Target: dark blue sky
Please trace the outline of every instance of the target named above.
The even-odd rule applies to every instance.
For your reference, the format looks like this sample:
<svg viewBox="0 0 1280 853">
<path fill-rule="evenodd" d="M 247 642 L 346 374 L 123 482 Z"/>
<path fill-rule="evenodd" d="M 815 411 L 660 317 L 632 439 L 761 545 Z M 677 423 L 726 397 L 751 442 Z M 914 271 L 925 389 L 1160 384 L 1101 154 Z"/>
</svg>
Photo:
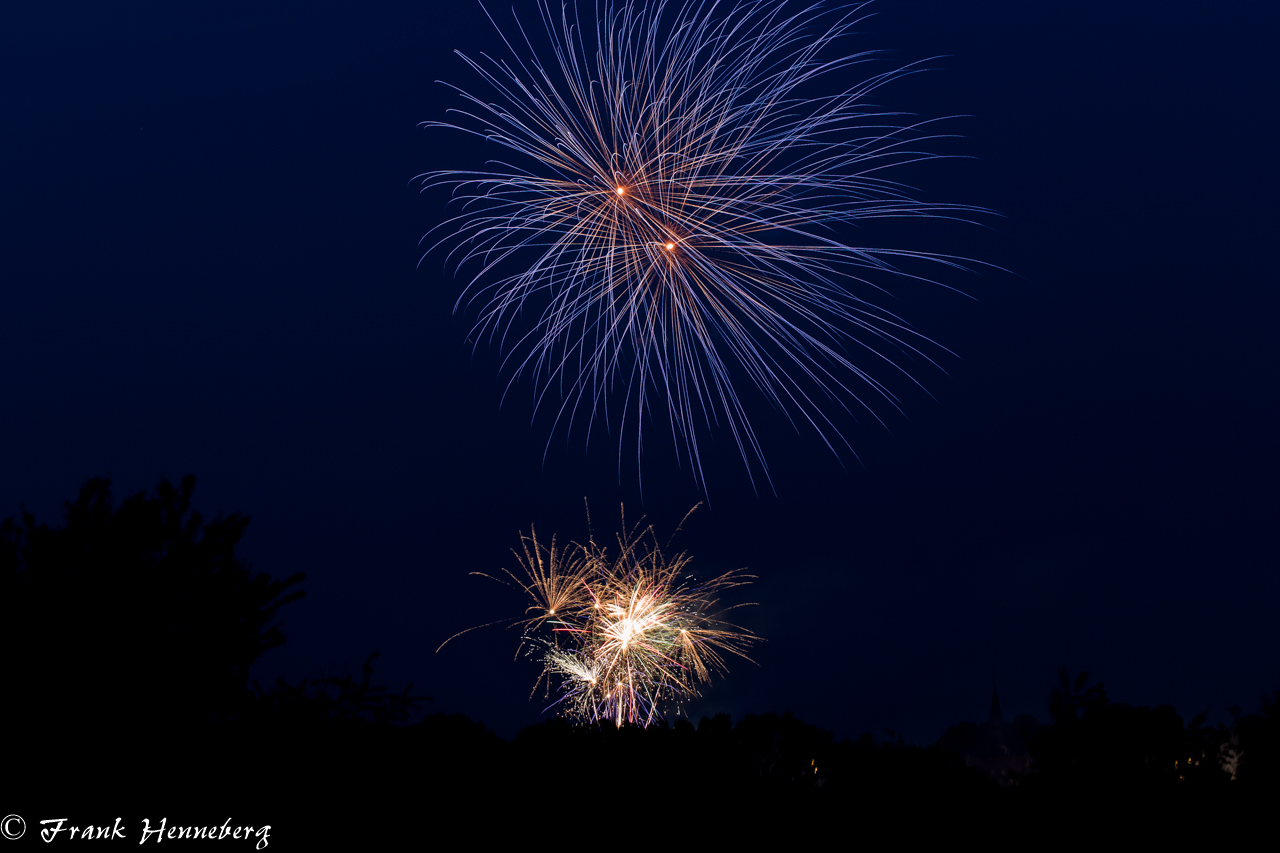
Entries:
<svg viewBox="0 0 1280 853">
<path fill-rule="evenodd" d="M 693 713 L 790 710 L 843 736 L 888 727 L 931 742 L 951 723 L 983 715 L 995 679 L 1007 711 L 1043 714 L 1057 664 L 1093 671 L 1118 701 L 1174 704 L 1184 716 L 1255 700 L 1280 682 L 1276 521 L 1278 367 L 1274 123 L 1278 79 L 1268 53 L 1278 14 L 1266 4 L 1136 2 L 1051 6 L 1005 1 L 880 0 L 856 44 L 937 69 L 885 89 L 881 103 L 927 116 L 959 114 L 949 150 L 968 155 L 910 175 L 932 197 L 999 209 L 987 227 L 887 228 L 884 234 L 1010 269 L 944 278 L 973 298 L 921 285 L 895 290 L 903 316 L 956 354 L 919 375 L 932 397 L 903 387 L 903 412 L 849 429 L 860 458 L 834 459 L 812 436 L 760 418 L 777 493 L 754 494 L 724 436 L 709 445 L 710 498 L 679 538 L 706 571 L 747 567 L 760 577 L 742 621 L 769 640 L 713 688 Z M 497 353 L 465 342 L 474 316 L 451 313 L 462 284 L 435 255 L 419 266 L 418 238 L 445 215 L 410 179 L 469 156 L 462 141 L 416 127 L 454 103 L 440 79 L 470 86 L 475 80 L 453 52 L 497 49 L 478 5 L 230 2 L 41 4 L 0 12 L 4 195 L 0 250 L 0 363 L 4 363 L 0 516 L 26 506 L 50 521 L 88 476 L 111 475 L 121 495 L 194 472 L 199 509 L 252 515 L 243 555 L 276 577 L 305 570 L 307 599 L 282 611 L 289 642 L 258 665 L 260 679 L 358 664 L 376 649 L 380 680 L 435 695 L 433 710 L 466 712 L 508 736 L 539 717 L 530 663 L 511 661 L 517 637 L 498 628 L 470 634 L 435 654 L 445 636 L 521 608 L 519 598 L 468 573 L 507 566 L 520 529 L 585 536 L 584 496 L 600 531 L 614 526 L 619 502 L 668 531 L 702 495 L 659 443 L 645 459 L 643 500 L 631 465 L 619 471 L 615 446 L 557 435 L 544 459 L 549 423 L 531 420 L 531 387 L 523 384 L 502 408 Z"/>
</svg>

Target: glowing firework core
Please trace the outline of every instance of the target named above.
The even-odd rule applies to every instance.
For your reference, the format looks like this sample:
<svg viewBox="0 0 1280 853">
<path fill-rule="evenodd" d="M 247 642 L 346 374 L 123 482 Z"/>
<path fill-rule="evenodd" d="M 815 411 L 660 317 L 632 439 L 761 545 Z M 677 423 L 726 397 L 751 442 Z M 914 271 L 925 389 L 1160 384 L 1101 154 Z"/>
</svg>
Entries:
<svg viewBox="0 0 1280 853">
<path fill-rule="evenodd" d="M 522 549 L 514 553 L 526 577 L 506 572 L 534 601 L 526 611 L 522 648 L 541 655 L 543 670 L 538 683 L 560 694 L 552 706 L 577 719 L 646 725 L 662 717 L 666 704 L 677 706 L 699 695 L 697 686 L 710 680 L 711 670 L 725 670 L 724 652 L 746 657 L 745 650 L 757 637 L 719 618 L 718 597 L 723 590 L 749 583 L 749 576 L 732 571 L 706 581 L 695 580 L 687 571 L 691 558 L 683 553 L 667 559 L 658 546 L 651 527 L 638 526 L 619 535 L 616 555 L 591 540 L 563 548 L 541 544 L 534 533 L 522 538 Z"/>
</svg>

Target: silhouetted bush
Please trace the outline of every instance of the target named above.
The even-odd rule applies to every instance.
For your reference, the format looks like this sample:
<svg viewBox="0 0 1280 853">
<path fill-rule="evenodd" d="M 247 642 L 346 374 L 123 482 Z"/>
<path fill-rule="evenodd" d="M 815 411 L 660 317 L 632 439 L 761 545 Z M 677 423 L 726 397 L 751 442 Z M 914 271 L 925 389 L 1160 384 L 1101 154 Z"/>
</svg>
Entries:
<svg viewBox="0 0 1280 853">
<path fill-rule="evenodd" d="M 1030 789 L 1060 796 L 1157 796 L 1183 790 L 1224 785 L 1230 778 L 1222 766 L 1221 749 L 1229 735 L 1225 727 L 1209 728 L 1204 725 L 1206 712 L 1195 717 L 1187 727 L 1171 705 L 1149 708 L 1109 702 L 1103 684 L 1088 686 L 1088 673 L 1081 673 L 1074 681 L 1060 668 L 1060 685 L 1050 694 L 1051 725 L 1043 728 L 1030 744 L 1033 766 L 1027 782 Z"/>
<path fill-rule="evenodd" d="M 1230 709 L 1234 718 L 1231 739 L 1228 748 L 1235 759 L 1235 773 L 1237 781 L 1248 790 L 1273 791 L 1280 788 L 1280 689 L 1272 696 L 1262 695 L 1259 713 L 1245 714 L 1238 708 Z"/>
<path fill-rule="evenodd" d="M 303 680 L 297 684 L 291 684 L 281 675 L 270 690 L 264 690 L 255 680 L 254 685 L 256 696 L 250 714 L 257 719 L 265 718 L 289 725 L 309 726 L 366 723 L 381 725 L 404 725 L 424 701 L 434 701 L 427 695 L 409 695 L 413 685 L 409 683 L 399 695 L 380 685 L 371 685 L 372 663 L 380 654 L 375 651 L 362 665 L 361 678 L 358 682 L 348 673 L 338 676 L 329 675 Z"/>
<path fill-rule="evenodd" d="M 188 475 L 177 487 L 162 479 L 153 496 L 137 493 L 115 506 L 108 479 L 89 479 L 74 502 L 67 504 L 64 524 L 56 528 L 38 522 L 28 511 L 0 526 L 0 594 L 5 610 L 3 634 L 6 671 L 16 692 L 4 708 L 6 726 L 35 726 L 66 731 L 109 731 L 118 737 L 207 724 L 242 714 L 252 697 L 247 688 L 250 666 L 266 651 L 285 642 L 275 618 L 280 606 L 303 597 L 301 572 L 280 581 L 252 570 L 234 551 L 250 520 L 238 513 L 205 523 L 190 507 L 196 480 Z"/>
</svg>

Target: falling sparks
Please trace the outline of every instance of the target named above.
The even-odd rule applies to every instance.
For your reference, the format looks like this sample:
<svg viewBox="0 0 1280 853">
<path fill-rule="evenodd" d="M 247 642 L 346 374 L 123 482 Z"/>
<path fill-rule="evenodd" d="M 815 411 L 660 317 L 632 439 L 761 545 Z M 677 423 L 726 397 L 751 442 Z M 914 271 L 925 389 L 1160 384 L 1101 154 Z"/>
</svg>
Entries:
<svg viewBox="0 0 1280 853">
<path fill-rule="evenodd" d="M 522 573 L 504 572 L 533 601 L 516 624 L 523 627 L 522 648 L 540 657 L 543 667 L 538 683 L 557 696 L 551 707 L 582 721 L 608 721 L 646 726 L 697 695 L 714 673 L 726 671 L 726 654 L 747 658 L 746 649 L 759 638 L 749 631 L 724 621 L 718 598 L 725 590 L 750 583 L 751 576 L 734 571 L 700 581 L 688 571 L 692 558 L 684 552 L 668 557 L 659 546 L 651 526 L 627 527 L 612 550 L 593 541 L 557 548 L 554 538 L 548 546 L 531 532 L 514 553 Z"/>
<path fill-rule="evenodd" d="M 935 156 L 920 146 L 936 138 L 929 120 L 909 120 L 870 101 L 882 85 L 920 70 L 910 65 L 861 77 L 852 74 L 878 56 L 841 47 L 865 18 L 864 4 L 793 9 L 780 0 L 737 0 L 729 5 L 623 1 L 595 6 L 537 2 L 537 18 L 501 34 L 511 58 L 463 58 L 492 91 L 485 98 L 464 91 L 453 121 L 423 124 L 473 134 L 495 155 L 484 171 L 439 170 L 422 175 L 424 186 L 449 186 L 460 212 L 437 227 L 458 266 L 474 261 L 477 270 L 458 304 L 482 303 L 475 337 L 501 341 L 516 377 L 532 375 L 537 407 L 556 407 L 555 426 L 594 428 L 618 419 L 619 463 L 628 434 L 639 460 L 645 420 L 665 413 L 674 443 L 698 480 L 703 481 L 699 434 L 727 428 L 749 471 L 769 472 L 738 387 L 752 387 L 776 410 L 816 431 L 829 448 L 850 447 L 831 416 L 899 402 L 877 374 L 887 368 L 909 375 L 936 345 L 878 303 L 888 280 L 928 280 L 913 266 L 920 261 L 958 267 L 958 259 L 925 251 L 850 243 L 866 221 L 890 218 L 969 218 L 981 208 L 922 200 L 886 173 Z"/>
</svg>

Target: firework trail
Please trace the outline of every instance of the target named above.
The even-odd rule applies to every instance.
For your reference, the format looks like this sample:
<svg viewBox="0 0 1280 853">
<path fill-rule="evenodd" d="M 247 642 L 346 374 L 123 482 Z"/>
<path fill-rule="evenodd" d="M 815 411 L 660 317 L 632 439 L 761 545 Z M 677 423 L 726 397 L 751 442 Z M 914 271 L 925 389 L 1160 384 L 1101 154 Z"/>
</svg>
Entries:
<svg viewBox="0 0 1280 853">
<path fill-rule="evenodd" d="M 534 690 L 545 684 L 546 695 L 558 695 L 552 706 L 574 719 L 647 725 L 662 717 L 666 709 L 699 696 L 700 685 L 709 682 L 713 673 L 726 671 L 725 654 L 747 657 L 746 651 L 757 638 L 750 632 L 724 621 L 718 598 L 725 590 L 750 583 L 750 576 L 734 571 L 700 581 L 688 572 L 691 557 L 684 553 L 666 557 L 651 527 L 640 523 L 628 530 L 625 524 L 614 551 L 593 541 L 561 547 L 540 543 L 534 533 L 522 537 L 521 547 L 513 551 L 520 573 L 504 570 L 505 575 L 533 601 L 515 623 L 523 628 L 522 649 L 540 656 L 543 668 Z"/>
<path fill-rule="evenodd" d="M 856 358 L 906 373 L 902 360 L 931 360 L 920 348 L 935 345 L 871 301 L 886 277 L 922 278 L 902 265 L 924 260 L 957 267 L 960 259 L 912 250 L 851 245 L 845 238 L 864 220 L 903 217 L 967 218 L 978 208 L 920 201 L 909 188 L 884 178 L 886 170 L 937 156 L 916 147 L 930 138 L 929 123 L 880 110 L 867 100 L 880 86 L 919 69 L 911 65 L 867 77 L 851 87 L 837 80 L 878 55 L 840 51 L 867 5 L 793 11 L 780 1 L 597 4 L 594 10 L 536 0 L 541 26 L 500 31 L 510 59 L 462 57 L 490 88 L 492 101 L 458 90 L 466 103 L 453 122 L 423 123 L 473 134 L 498 155 L 486 171 L 436 171 L 420 176 L 425 187 L 448 186 L 461 210 L 438 227 L 459 269 L 473 261 L 475 273 L 457 305 L 481 304 L 475 338 L 499 342 L 514 382 L 526 372 L 534 382 L 536 408 L 556 406 L 555 429 L 619 425 L 619 465 L 629 439 L 640 457 L 645 417 L 664 415 L 679 453 L 705 489 L 699 435 L 727 427 L 754 481 L 769 469 L 734 383 L 751 385 L 796 426 L 810 424 L 833 452 L 846 443 L 827 411 L 897 400 Z"/>
</svg>

